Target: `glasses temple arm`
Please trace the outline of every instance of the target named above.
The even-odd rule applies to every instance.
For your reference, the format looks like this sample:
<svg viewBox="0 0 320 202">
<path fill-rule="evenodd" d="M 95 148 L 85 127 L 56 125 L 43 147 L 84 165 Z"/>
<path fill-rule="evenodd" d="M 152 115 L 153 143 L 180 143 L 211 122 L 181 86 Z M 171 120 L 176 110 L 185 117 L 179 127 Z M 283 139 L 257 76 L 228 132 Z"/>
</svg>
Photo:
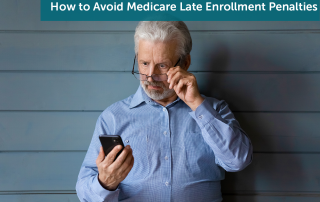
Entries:
<svg viewBox="0 0 320 202">
<path fill-rule="evenodd" d="M 179 58 L 179 59 L 175 65 L 173 66 L 176 67 L 178 63 L 179 63 L 181 58 Z"/>
</svg>

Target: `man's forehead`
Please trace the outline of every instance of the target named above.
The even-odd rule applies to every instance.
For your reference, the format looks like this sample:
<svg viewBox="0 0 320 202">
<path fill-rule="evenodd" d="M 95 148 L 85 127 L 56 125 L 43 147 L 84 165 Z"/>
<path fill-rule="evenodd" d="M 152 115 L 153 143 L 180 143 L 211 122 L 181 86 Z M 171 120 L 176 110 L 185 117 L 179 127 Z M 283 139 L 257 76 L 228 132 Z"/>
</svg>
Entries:
<svg viewBox="0 0 320 202">
<path fill-rule="evenodd" d="M 139 42 L 138 57 L 139 60 L 149 60 L 153 58 L 153 59 L 162 60 L 168 60 L 172 59 L 175 55 L 176 51 L 176 43 L 174 42 L 168 42 L 154 41 L 156 42 L 144 40 L 140 40 Z"/>
</svg>

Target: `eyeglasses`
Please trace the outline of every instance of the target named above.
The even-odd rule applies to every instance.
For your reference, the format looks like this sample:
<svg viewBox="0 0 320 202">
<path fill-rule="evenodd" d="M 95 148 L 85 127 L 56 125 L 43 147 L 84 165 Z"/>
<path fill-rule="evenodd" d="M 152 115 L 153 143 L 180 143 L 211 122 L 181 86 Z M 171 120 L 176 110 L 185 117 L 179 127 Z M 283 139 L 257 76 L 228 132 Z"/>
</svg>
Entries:
<svg viewBox="0 0 320 202">
<path fill-rule="evenodd" d="M 153 74 L 150 76 L 145 75 L 147 74 L 142 74 L 138 72 L 135 72 L 134 69 L 136 56 L 135 55 L 134 60 L 133 66 L 132 73 L 135 77 L 137 79 L 143 81 L 147 81 L 149 76 L 150 77 L 154 80 L 157 81 L 164 81 L 168 79 L 168 77 L 166 73 L 164 74 Z M 180 61 L 180 57 L 179 59 L 175 65 L 174 64 L 174 68 Z"/>
</svg>

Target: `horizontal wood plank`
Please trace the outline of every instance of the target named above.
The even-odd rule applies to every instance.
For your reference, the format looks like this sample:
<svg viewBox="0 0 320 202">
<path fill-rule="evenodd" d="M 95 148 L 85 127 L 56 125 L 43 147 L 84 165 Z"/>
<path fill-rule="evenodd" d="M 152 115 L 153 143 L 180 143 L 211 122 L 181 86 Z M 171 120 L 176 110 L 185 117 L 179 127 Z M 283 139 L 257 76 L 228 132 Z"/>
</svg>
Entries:
<svg viewBox="0 0 320 202">
<path fill-rule="evenodd" d="M 226 178 L 223 182 L 222 189 L 223 193 L 237 193 L 241 192 L 260 193 L 266 192 L 311 193 L 320 193 L 319 181 L 320 173 L 320 154 L 255 154 L 252 164 L 243 171 L 235 173 L 227 173 Z M 0 177 L 1 181 L 0 186 L 0 191 L 42 191 L 49 190 L 53 191 L 62 190 L 75 190 L 76 180 L 86 152 L 28 152 L 24 153 L 16 152 L 1 152 L 0 155 Z"/>
<path fill-rule="evenodd" d="M 238 112 L 234 113 L 241 126 L 246 132 L 250 138 L 255 152 L 320 152 L 320 134 L 318 128 L 320 121 L 320 113 L 250 113 Z"/>
<path fill-rule="evenodd" d="M 0 195 L 0 201 L 7 202 L 79 202 L 79 199 L 76 194 L 31 194 L 25 193 L 27 194 L 6 195 Z"/>
<path fill-rule="evenodd" d="M 0 151 L 17 151 L 40 150 L 51 151 L 53 150 L 58 151 L 87 150 L 91 140 L 97 119 L 101 112 L 0 112 Z"/>
<path fill-rule="evenodd" d="M 138 87 L 139 83 L 131 73 L 59 73 L 22 73 L 2 72 L 0 75 L 0 110 L 103 110 L 108 106 L 135 93 Z M 197 78 L 200 90 L 204 95 L 226 100 L 232 111 L 320 111 L 320 74 L 226 74 L 204 73 L 195 73 Z"/>
<path fill-rule="evenodd" d="M 240 72 L 320 72 L 320 55 L 316 53 L 320 52 L 320 32 L 267 32 L 192 32 L 193 46 L 191 53 L 191 62 L 190 71 Z M 99 33 L 95 32 L 91 33 L 21 33 L 0 33 L 0 70 L 11 71 L 18 70 L 31 71 L 120 71 L 131 71 L 134 57 L 134 49 L 133 32 Z"/>
<path fill-rule="evenodd" d="M 76 194 L 18 194 L 16 195 L 0 195 L 0 201 L 11 202 L 44 202 L 42 201 L 51 202 L 58 202 L 56 201 L 62 202 L 66 201 L 71 202 L 79 202 L 79 200 Z M 254 195 L 248 196 L 234 195 L 230 196 L 226 195 L 223 195 L 223 202 L 289 202 L 287 201 L 294 202 L 318 202 L 320 199 L 319 197 L 293 196 L 264 196 Z"/>
<path fill-rule="evenodd" d="M 55 21 L 40 21 L 40 0 L 14 0 L 16 1 L 8 0 L 0 0 L 0 30 L 77 30 L 134 30 L 137 24 L 135 21 L 131 22 L 101 22 L 97 21 L 89 22 L 81 21 L 83 22 Z M 251 21 L 245 22 L 233 21 L 235 22 L 203 21 L 199 22 L 195 21 L 186 22 L 190 30 L 250 30 L 273 29 L 320 29 L 320 24 L 316 21 L 295 21 L 289 22 L 265 21 L 259 22 Z"/>
<path fill-rule="evenodd" d="M 18 112 L 2 112 L 0 114 L 0 151 L 66 151 L 81 150 L 86 151 L 91 140 L 96 121 L 101 112 Z M 236 112 L 235 115 L 241 126 L 247 133 L 251 139 L 253 146 L 255 152 L 320 152 L 320 135 L 317 128 L 320 121 L 320 113 L 252 113 Z"/>
<path fill-rule="evenodd" d="M 4 192 L 13 191 L 25 191 L 23 192 L 32 191 L 54 191 L 75 190 L 77 179 L 81 165 L 84 159 L 86 152 L 0 152 L 0 162 L 1 160 L 0 169 L 1 170 L 0 177 L 1 181 L 0 186 L 0 191 Z"/>
<path fill-rule="evenodd" d="M 283 195 L 277 196 L 265 196 L 253 195 L 245 196 L 239 195 L 235 195 L 227 196 L 229 195 L 224 195 L 223 198 L 223 202 L 319 202 L 320 198 L 319 196 L 317 197 L 318 196 L 311 197 L 313 196 L 287 196 Z"/>
<path fill-rule="evenodd" d="M 285 154 L 273 153 L 275 154 L 267 153 L 254 153 L 252 164 L 242 171 L 234 173 L 228 172 L 224 181 L 222 181 L 222 191 L 225 193 L 250 193 L 279 192 L 292 192 L 298 194 L 320 194 L 320 185 L 319 187 L 320 179 L 320 154 Z"/>
</svg>

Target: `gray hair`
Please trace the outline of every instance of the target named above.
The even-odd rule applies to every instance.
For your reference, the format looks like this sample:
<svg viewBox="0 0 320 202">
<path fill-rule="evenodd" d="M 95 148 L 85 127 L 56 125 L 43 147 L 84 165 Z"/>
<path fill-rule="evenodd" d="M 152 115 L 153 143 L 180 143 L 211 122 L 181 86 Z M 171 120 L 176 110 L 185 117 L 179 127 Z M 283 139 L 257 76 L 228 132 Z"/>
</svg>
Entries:
<svg viewBox="0 0 320 202">
<path fill-rule="evenodd" d="M 134 37 L 135 45 L 135 53 L 137 56 L 139 45 L 139 40 L 142 39 L 153 41 L 158 41 L 165 42 L 173 40 L 177 40 L 178 44 L 178 49 L 177 47 L 176 53 L 181 59 L 182 63 L 188 54 L 190 54 L 192 47 L 192 41 L 189 30 L 184 22 L 180 21 L 141 21 L 136 28 Z"/>
</svg>

